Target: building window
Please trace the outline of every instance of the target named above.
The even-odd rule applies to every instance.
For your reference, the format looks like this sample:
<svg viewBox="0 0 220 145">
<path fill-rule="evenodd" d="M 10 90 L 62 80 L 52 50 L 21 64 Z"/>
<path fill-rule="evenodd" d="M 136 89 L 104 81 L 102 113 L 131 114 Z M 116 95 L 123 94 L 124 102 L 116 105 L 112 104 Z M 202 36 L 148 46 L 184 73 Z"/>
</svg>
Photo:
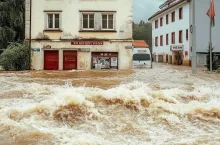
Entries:
<svg viewBox="0 0 220 145">
<path fill-rule="evenodd" d="M 83 14 L 83 29 L 94 29 L 94 14 Z"/>
<path fill-rule="evenodd" d="M 114 28 L 114 15 L 112 14 L 102 14 L 102 29 L 106 29 L 113 30 Z"/>
<path fill-rule="evenodd" d="M 175 22 L 175 12 L 176 11 L 172 12 L 172 22 Z"/>
<path fill-rule="evenodd" d="M 180 43 L 184 42 L 182 40 L 182 30 L 180 30 L 179 33 L 179 43 Z"/>
<path fill-rule="evenodd" d="M 57 14 L 47 14 L 47 20 L 48 18 L 47 25 L 47 29 L 60 29 L 60 14 L 56 13 Z"/>
<path fill-rule="evenodd" d="M 169 24 L 169 15 L 166 15 L 166 24 Z"/>
<path fill-rule="evenodd" d="M 155 37 L 155 46 L 158 46 L 158 37 Z"/>
<path fill-rule="evenodd" d="M 175 32 L 172 32 L 171 38 L 172 40 L 172 44 L 175 44 Z"/>
<path fill-rule="evenodd" d="M 160 20 L 160 26 L 163 26 L 163 17 L 161 17 Z"/>
<path fill-rule="evenodd" d="M 158 27 L 158 20 L 156 20 L 155 23 L 155 29 L 159 28 Z"/>
<path fill-rule="evenodd" d="M 179 9 L 179 19 L 182 19 L 183 17 L 183 11 L 182 7 L 180 8 Z"/>
<path fill-rule="evenodd" d="M 163 46 L 163 35 L 161 35 L 160 38 L 160 46 Z"/>
<path fill-rule="evenodd" d="M 166 45 L 169 45 L 169 34 L 166 34 Z"/>
<path fill-rule="evenodd" d="M 188 40 L 188 29 L 186 29 L 186 40 Z"/>
</svg>

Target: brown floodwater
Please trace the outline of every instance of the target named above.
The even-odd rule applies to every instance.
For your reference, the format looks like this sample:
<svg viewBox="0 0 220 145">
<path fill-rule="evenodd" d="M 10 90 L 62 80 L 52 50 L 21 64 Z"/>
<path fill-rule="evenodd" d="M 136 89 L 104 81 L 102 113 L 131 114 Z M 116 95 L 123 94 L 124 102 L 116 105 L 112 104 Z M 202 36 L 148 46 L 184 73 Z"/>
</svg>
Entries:
<svg viewBox="0 0 220 145">
<path fill-rule="evenodd" d="M 137 69 L 133 71 L 48 71 L 0 72 L 0 145 L 88 145 L 146 145 L 150 144 L 155 145 L 216 145 L 220 144 L 220 74 L 207 72 L 204 67 L 198 68 L 197 75 L 192 75 L 189 67 L 184 67 L 156 64 L 153 69 Z"/>
</svg>

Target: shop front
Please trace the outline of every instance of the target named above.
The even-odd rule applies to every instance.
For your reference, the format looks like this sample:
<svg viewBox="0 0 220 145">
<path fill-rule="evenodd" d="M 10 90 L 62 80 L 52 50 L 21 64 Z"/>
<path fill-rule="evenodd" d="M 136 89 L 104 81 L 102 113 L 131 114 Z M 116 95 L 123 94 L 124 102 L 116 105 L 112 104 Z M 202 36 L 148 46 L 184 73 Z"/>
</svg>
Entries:
<svg viewBox="0 0 220 145">
<path fill-rule="evenodd" d="M 92 69 L 118 69 L 118 52 L 92 52 Z"/>
<path fill-rule="evenodd" d="M 183 56 L 184 46 L 182 45 L 173 45 L 172 47 L 171 45 L 172 57 L 172 64 L 179 65 L 183 65 L 183 61 L 184 55 Z"/>
</svg>

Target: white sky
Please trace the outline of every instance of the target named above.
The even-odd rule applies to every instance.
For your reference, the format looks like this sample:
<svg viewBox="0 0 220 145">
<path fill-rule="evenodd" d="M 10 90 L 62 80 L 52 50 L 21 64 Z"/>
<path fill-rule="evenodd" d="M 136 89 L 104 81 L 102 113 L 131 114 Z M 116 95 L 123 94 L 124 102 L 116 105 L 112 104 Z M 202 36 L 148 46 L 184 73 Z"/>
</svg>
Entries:
<svg viewBox="0 0 220 145">
<path fill-rule="evenodd" d="M 153 14 L 159 10 L 159 6 L 165 2 L 167 0 L 133 0 L 133 21 L 135 22 L 139 22 L 141 20 L 148 21 L 148 18 L 153 15 Z"/>
</svg>

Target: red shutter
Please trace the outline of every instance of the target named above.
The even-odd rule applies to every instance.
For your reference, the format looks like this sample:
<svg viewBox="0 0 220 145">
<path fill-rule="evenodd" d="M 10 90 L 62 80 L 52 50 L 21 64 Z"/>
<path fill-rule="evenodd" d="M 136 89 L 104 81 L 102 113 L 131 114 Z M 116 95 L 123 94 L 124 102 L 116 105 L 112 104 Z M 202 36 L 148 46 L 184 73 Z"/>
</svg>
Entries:
<svg viewBox="0 0 220 145">
<path fill-rule="evenodd" d="M 169 36 L 170 35 L 166 34 L 166 45 L 169 45 Z"/>
<path fill-rule="evenodd" d="M 170 23 L 169 22 L 169 15 L 166 15 L 166 24 Z"/>
<path fill-rule="evenodd" d="M 186 40 L 188 40 L 188 29 L 186 29 Z"/>
<path fill-rule="evenodd" d="M 182 16 L 182 10 L 184 9 L 180 8 L 179 9 L 179 19 L 180 19 L 184 18 Z"/>
<path fill-rule="evenodd" d="M 175 22 L 175 12 L 176 11 L 172 12 L 172 22 Z"/>
<path fill-rule="evenodd" d="M 172 40 L 172 44 L 175 44 L 175 32 L 172 32 L 172 37 L 171 35 Z"/>
<path fill-rule="evenodd" d="M 163 35 L 161 35 L 160 38 L 160 46 L 163 46 Z"/>
<path fill-rule="evenodd" d="M 158 27 L 158 20 L 156 20 L 155 23 L 155 29 L 159 28 Z"/>
<path fill-rule="evenodd" d="M 158 37 L 155 37 L 155 46 L 158 46 Z"/>
<path fill-rule="evenodd" d="M 179 43 L 182 43 L 182 30 L 180 30 L 179 33 Z"/>
</svg>

